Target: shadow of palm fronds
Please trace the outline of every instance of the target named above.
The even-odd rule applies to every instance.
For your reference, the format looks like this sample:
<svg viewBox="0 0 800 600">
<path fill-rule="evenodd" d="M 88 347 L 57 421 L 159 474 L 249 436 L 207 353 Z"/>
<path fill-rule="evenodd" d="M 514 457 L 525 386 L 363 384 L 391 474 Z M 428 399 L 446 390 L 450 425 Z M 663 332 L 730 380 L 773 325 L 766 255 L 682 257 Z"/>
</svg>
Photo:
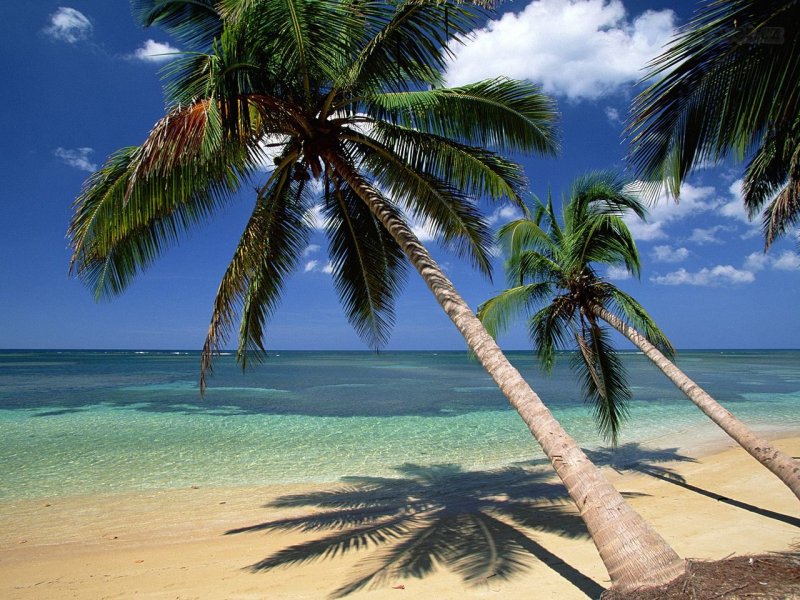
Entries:
<svg viewBox="0 0 800 600">
<path fill-rule="evenodd" d="M 280 497 L 265 508 L 313 507 L 321 511 L 306 515 L 270 521 L 232 530 L 228 534 L 262 531 L 293 530 L 308 532 L 332 532 L 319 538 L 287 547 L 249 567 L 254 572 L 336 557 L 350 551 L 372 548 L 373 552 L 359 562 L 350 581 L 333 592 L 330 597 L 339 598 L 361 589 L 380 586 L 392 580 L 411 577 L 422 578 L 440 566 L 460 575 L 466 584 L 475 585 L 494 578 L 505 580 L 528 569 L 534 560 L 541 560 L 592 598 L 599 596 L 603 588 L 531 538 L 534 531 L 546 531 L 570 538 L 587 537 L 585 526 L 570 504 L 563 485 L 551 482 L 552 475 L 544 470 L 518 466 L 488 471 L 466 471 L 455 465 L 422 466 L 408 464 L 398 468 L 399 478 L 351 477 L 343 480 L 344 486 L 335 489 Z"/>
<path fill-rule="evenodd" d="M 615 448 L 608 447 L 585 451 L 590 460 L 598 466 L 609 466 L 618 472 L 634 471 L 678 482 L 685 483 L 685 478 L 675 470 L 667 467 L 659 466 L 659 463 L 678 462 L 698 463 L 695 458 L 679 453 L 677 448 L 668 448 L 662 449 L 645 447 L 635 441 Z"/>
</svg>

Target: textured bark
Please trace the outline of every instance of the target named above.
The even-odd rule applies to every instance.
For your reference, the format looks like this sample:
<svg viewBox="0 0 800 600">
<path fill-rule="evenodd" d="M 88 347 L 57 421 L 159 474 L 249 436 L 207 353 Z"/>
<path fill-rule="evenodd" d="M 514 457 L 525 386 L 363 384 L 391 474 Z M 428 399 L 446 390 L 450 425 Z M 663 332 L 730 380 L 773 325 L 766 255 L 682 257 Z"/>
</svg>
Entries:
<svg viewBox="0 0 800 600">
<path fill-rule="evenodd" d="M 800 463 L 778 449 L 768 441 L 758 437 L 746 426 L 701 388 L 636 330 L 602 307 L 595 307 L 594 311 L 597 316 L 607 322 L 631 341 L 704 413 L 759 462 L 771 471 L 789 487 L 800 500 Z"/>
<path fill-rule="evenodd" d="M 685 564 L 660 535 L 637 513 L 632 509 L 552 415 L 545 405 L 506 357 L 438 265 L 404 222 L 396 216 L 373 189 L 346 161 L 335 155 L 325 157 L 338 173 L 360 196 L 401 247 L 433 293 L 439 303 L 464 337 L 468 345 L 520 415 L 542 448 L 576 504 L 611 578 L 613 589 L 628 591 L 669 582 L 685 572 Z"/>
</svg>

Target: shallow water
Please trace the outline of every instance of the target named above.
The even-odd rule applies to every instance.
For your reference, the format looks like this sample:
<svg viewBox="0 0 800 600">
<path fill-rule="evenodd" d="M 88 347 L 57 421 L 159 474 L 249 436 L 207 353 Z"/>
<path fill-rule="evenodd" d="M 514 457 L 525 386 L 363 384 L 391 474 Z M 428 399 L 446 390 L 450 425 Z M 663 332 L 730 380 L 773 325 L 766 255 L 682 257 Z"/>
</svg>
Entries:
<svg viewBox="0 0 800 600">
<path fill-rule="evenodd" d="M 148 352 L 0 352 L 0 500 L 176 487 L 246 485 L 334 480 L 347 475 L 391 475 L 399 465 L 451 463 L 468 468 L 493 466 L 541 457 L 541 453 L 522 422 L 479 365 L 462 353 L 279 352 L 243 375 L 231 355 L 218 358 L 208 394 L 200 399 L 197 384 L 200 357 L 195 353 Z M 679 363 L 689 375 L 739 417 L 756 429 L 797 431 L 800 421 L 800 351 L 682 352 Z M 718 435 L 703 416 L 642 355 L 624 354 L 635 396 L 620 442 L 649 442 L 664 447 L 676 444 L 681 435 Z M 564 357 L 549 378 L 541 374 L 531 353 L 512 353 L 508 355 L 570 433 L 585 447 L 603 446 Z"/>
</svg>

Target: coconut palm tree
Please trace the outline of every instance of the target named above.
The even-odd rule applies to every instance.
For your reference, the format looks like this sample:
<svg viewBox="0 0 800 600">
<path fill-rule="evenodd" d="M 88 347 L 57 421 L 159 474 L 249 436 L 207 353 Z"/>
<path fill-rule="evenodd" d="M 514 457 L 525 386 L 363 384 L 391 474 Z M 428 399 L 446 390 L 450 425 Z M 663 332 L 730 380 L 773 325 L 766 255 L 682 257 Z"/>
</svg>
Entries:
<svg viewBox="0 0 800 600">
<path fill-rule="evenodd" d="M 611 173 L 593 173 L 578 179 L 573 186 L 560 223 L 551 202 L 540 205 L 533 220 L 523 219 L 509 223 L 500 229 L 500 236 L 509 250 L 508 271 L 510 288 L 480 306 L 478 316 L 493 336 L 508 328 L 514 318 L 541 306 L 528 320 L 529 335 L 544 367 L 552 368 L 557 350 L 576 344 L 579 351 L 574 362 L 583 372 L 584 390 L 595 411 L 601 431 L 615 442 L 630 394 L 623 369 L 600 323 L 605 322 L 632 342 L 699 408 L 749 453 L 777 476 L 800 498 L 800 465 L 769 442 L 758 437 L 671 362 L 673 350 L 669 341 L 638 302 L 597 273 L 598 266 L 622 267 L 638 277 L 640 264 L 634 240 L 622 217 L 627 210 L 643 218 L 646 209 L 622 179 Z"/>
<path fill-rule="evenodd" d="M 617 588 L 628 589 L 671 580 L 685 571 L 681 559 L 622 498 L 567 434 L 505 356 L 408 225 L 406 212 L 429 223 L 445 242 L 470 258 L 479 269 L 489 272 L 491 237 L 476 205 L 476 198 L 505 199 L 520 206 L 524 179 L 520 168 L 497 153 L 517 151 L 550 154 L 556 149 L 554 104 L 529 84 L 501 78 L 453 88 L 442 87 L 441 71 L 448 54 L 447 43 L 461 39 L 482 12 L 473 5 L 412 0 L 395 4 L 362 0 L 275 0 L 173 1 L 143 0 L 136 5 L 145 23 L 163 24 L 195 51 L 172 63 L 167 90 L 170 108 L 141 146 L 119 150 L 89 180 L 76 202 L 69 233 L 73 249 L 72 270 L 101 296 L 118 294 L 170 244 L 197 223 L 206 220 L 248 182 L 259 180 L 260 166 L 270 157 L 273 169 L 256 184 L 253 212 L 218 289 L 202 359 L 201 388 L 216 352 L 225 344 L 238 316 L 238 358 L 242 365 L 264 354 L 265 321 L 275 312 L 282 287 L 302 255 L 310 229 L 306 215 L 314 203 L 311 180 L 320 185 L 335 284 L 352 325 L 372 346 L 385 342 L 392 322 L 392 301 L 402 282 L 406 259 L 418 271 L 471 348 L 526 422 L 573 497 Z"/>
<path fill-rule="evenodd" d="M 646 77 L 657 80 L 634 100 L 628 130 L 631 141 L 630 159 L 645 179 L 665 182 L 670 193 L 677 198 L 682 183 L 694 167 L 731 156 L 741 161 L 750 154 L 744 177 L 744 201 L 752 219 L 766 204 L 763 216 L 763 230 L 766 247 L 800 221 L 800 0 L 707 0 L 695 18 L 665 52 L 654 60 Z"/>
</svg>

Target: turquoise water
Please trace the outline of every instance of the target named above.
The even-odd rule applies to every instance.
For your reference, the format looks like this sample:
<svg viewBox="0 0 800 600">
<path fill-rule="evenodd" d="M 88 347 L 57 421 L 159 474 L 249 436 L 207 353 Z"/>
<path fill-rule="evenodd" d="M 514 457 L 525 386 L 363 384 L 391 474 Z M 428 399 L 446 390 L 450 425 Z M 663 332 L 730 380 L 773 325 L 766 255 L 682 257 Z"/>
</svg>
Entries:
<svg viewBox="0 0 800 600">
<path fill-rule="evenodd" d="M 68 352 L 0 351 L 0 500 L 180 487 L 246 485 L 335 480 L 348 474 L 391 475 L 395 467 L 411 461 L 418 464 L 455 463 L 467 468 L 486 467 L 542 456 L 524 425 L 479 365 L 462 353 L 280 352 L 243 374 L 230 355 L 218 359 L 207 397 L 200 399 L 197 384 L 199 361 L 198 353 Z M 679 363 L 689 375 L 739 417 L 756 429 L 797 431 L 800 427 L 800 351 L 707 352 L 682 352 Z M 663 447 L 682 434 L 706 426 L 707 420 L 642 355 L 624 355 L 635 396 L 621 442 L 650 441 Z M 550 377 L 543 377 L 530 353 L 508 353 L 510 357 L 572 435 L 587 448 L 601 446 L 588 410 L 584 407 L 565 358 Z"/>
</svg>

